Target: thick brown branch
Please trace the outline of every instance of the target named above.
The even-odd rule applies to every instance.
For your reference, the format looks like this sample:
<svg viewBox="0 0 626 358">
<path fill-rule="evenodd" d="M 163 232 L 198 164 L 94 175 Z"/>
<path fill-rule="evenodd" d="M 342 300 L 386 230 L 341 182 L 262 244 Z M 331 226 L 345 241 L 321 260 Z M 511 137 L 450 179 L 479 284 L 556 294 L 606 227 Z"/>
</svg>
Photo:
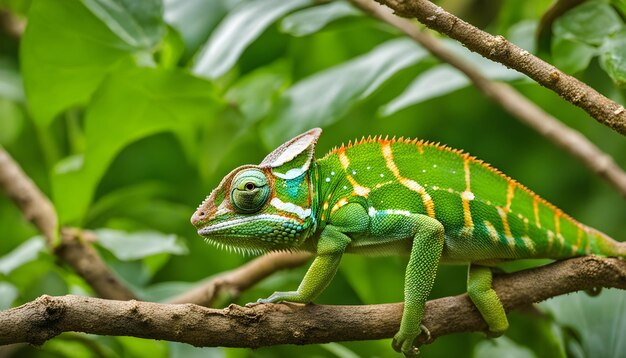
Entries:
<svg viewBox="0 0 626 358">
<path fill-rule="evenodd" d="M 134 294 L 115 277 L 92 247 L 81 238 L 82 234 L 78 229 L 64 229 L 59 241 L 58 239 L 58 221 L 56 211 L 48 199 L 0 145 L 0 186 L 22 211 L 27 219 L 33 223 L 44 236 L 50 249 L 87 281 L 100 297 L 114 299 L 131 299 L 135 298 Z"/>
<path fill-rule="evenodd" d="M 626 112 L 623 106 L 609 99 L 573 76 L 569 76 L 553 66 L 513 44 L 500 35 L 494 36 L 481 30 L 444 10 L 440 7 L 427 0 L 375 0 L 380 3 L 386 5 L 403 17 L 414 17 L 427 26 L 448 36 L 460 42 L 469 49 L 480 54 L 485 57 L 525 74 L 540 84 L 552 90 L 568 101 L 584 110 L 599 122 L 612 128 L 623 135 L 626 135 Z"/>
<path fill-rule="evenodd" d="M 582 134 L 559 121 L 522 95 L 512 87 L 506 84 L 494 82 L 483 76 L 479 70 L 469 63 L 448 50 L 442 43 L 432 36 L 419 30 L 410 21 L 393 15 L 387 8 L 379 6 L 371 0 L 353 0 L 353 2 L 376 17 L 397 28 L 428 50 L 435 56 L 455 67 L 466 75 L 480 91 L 497 103 L 514 116 L 571 154 L 587 166 L 590 170 L 604 179 L 626 198 L 626 174 L 614 161 L 609 155 L 603 152 Z"/>
<path fill-rule="evenodd" d="M 312 255 L 306 252 L 272 252 L 251 261 L 235 270 L 223 273 L 203 284 L 189 291 L 171 299 L 168 303 L 176 304 L 183 303 L 191 303 L 203 306 L 211 306 L 215 298 L 222 292 L 227 292 L 233 297 L 237 297 L 239 294 L 270 275 L 279 270 L 297 267 L 303 265 Z"/>
<path fill-rule="evenodd" d="M 0 344 L 23 342 L 40 344 L 63 332 L 73 331 L 104 335 L 122 335 L 183 342 L 198 346 L 255 347 L 283 344 L 307 344 L 340 341 L 381 339 L 390 337 L 398 330 L 403 304 L 344 306 L 283 304 L 263 304 L 248 308 L 233 305 L 220 311 L 191 304 L 160 304 L 134 301 L 114 301 L 78 296 L 51 297 L 43 296 L 32 302 L 0 313 Z M 494 277 L 494 287 L 507 311 L 570 292 L 598 287 L 613 287 L 626 289 L 626 262 L 618 259 L 605 259 L 589 256 L 559 262 L 525 271 Z M 423 323 L 429 328 L 433 339 L 455 332 L 484 331 L 487 327 L 466 294 L 429 301 Z"/>
</svg>

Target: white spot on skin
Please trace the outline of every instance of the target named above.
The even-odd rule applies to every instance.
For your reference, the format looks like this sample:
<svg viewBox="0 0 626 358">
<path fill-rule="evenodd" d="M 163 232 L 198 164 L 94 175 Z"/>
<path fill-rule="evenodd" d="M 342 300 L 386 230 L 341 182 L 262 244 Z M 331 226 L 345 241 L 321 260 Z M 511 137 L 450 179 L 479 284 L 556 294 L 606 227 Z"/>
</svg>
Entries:
<svg viewBox="0 0 626 358">
<path fill-rule="evenodd" d="M 411 212 L 404 210 L 388 209 L 379 211 L 372 207 L 368 208 L 368 213 L 370 217 L 374 217 L 377 215 L 396 215 L 411 216 L 412 214 Z"/>
<path fill-rule="evenodd" d="M 331 175 L 335 175 L 335 172 L 333 171 L 331 171 Z"/>
<path fill-rule="evenodd" d="M 475 199 L 475 195 L 470 191 L 465 191 L 461 193 L 461 198 L 464 200 L 470 201 Z"/>
<path fill-rule="evenodd" d="M 328 177 L 324 180 L 327 182 L 330 182 L 330 177 Z"/>
<path fill-rule="evenodd" d="M 297 168 L 291 169 L 284 174 L 273 171 L 272 173 L 277 177 L 287 180 L 296 178 L 303 174 L 306 170 L 307 169 L 303 166 L 302 168 Z"/>
<path fill-rule="evenodd" d="M 356 171 L 354 169 L 352 172 L 353 175 L 356 175 Z"/>
<path fill-rule="evenodd" d="M 437 165 L 435 164 L 434 163 L 433 168 L 437 168 Z"/>
<path fill-rule="evenodd" d="M 369 170 L 372 168 L 369 166 L 368 165 L 366 169 Z"/>
<path fill-rule="evenodd" d="M 311 209 L 307 208 L 305 209 L 299 206 L 292 203 L 286 203 L 276 197 L 274 197 L 270 202 L 270 204 L 279 210 L 288 212 L 297 215 L 300 219 L 304 220 L 311 215 Z"/>
<path fill-rule="evenodd" d="M 422 173 L 426 173 L 426 170 L 424 169 L 422 169 Z"/>
<path fill-rule="evenodd" d="M 439 188 L 440 187 L 436 186 L 431 187 L 434 189 L 432 190 L 439 190 Z"/>
<path fill-rule="evenodd" d="M 384 177 L 384 173 L 383 175 L 381 172 L 380 177 Z"/>
<path fill-rule="evenodd" d="M 343 188 L 345 191 L 347 188 L 347 186 L 344 185 Z"/>
</svg>

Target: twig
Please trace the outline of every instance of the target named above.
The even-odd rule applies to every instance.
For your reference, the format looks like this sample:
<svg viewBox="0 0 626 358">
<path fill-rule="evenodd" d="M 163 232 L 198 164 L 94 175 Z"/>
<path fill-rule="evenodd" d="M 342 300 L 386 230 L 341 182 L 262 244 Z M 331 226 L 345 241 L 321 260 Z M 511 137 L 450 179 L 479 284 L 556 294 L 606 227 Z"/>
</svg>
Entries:
<svg viewBox="0 0 626 358">
<path fill-rule="evenodd" d="M 216 297 L 221 292 L 227 291 L 232 296 L 237 296 L 242 292 L 273 273 L 280 270 L 296 267 L 304 264 L 312 255 L 306 252 L 297 252 L 293 253 L 285 252 L 273 252 L 257 258 L 238 268 L 232 271 L 226 272 L 221 274 L 207 282 L 167 301 L 172 304 L 189 303 L 210 307 Z"/>
<path fill-rule="evenodd" d="M 134 294 L 115 277 L 92 247 L 81 239 L 82 233 L 76 229 L 64 229 L 59 241 L 58 228 L 58 221 L 56 212 L 49 200 L 39 189 L 21 168 L 0 145 L 0 190 L 4 190 L 7 194 L 17 205 L 21 210 L 26 218 L 33 223 L 44 236 L 51 251 L 68 264 L 87 281 L 100 297 L 125 300 L 135 298 Z"/>
<path fill-rule="evenodd" d="M 610 127 L 622 135 L 626 135 L 626 111 L 623 106 L 609 99 L 573 76 L 569 76 L 558 69 L 506 40 L 502 35 L 494 36 L 481 30 L 444 10 L 440 7 L 427 0 L 375 0 L 393 9 L 396 14 L 405 17 L 414 17 L 427 26 L 448 36 L 460 42 L 469 49 L 480 54 L 485 57 L 525 74 L 540 84 L 552 90 L 571 103 L 581 108 L 598 121 L 603 124 Z"/>
<path fill-rule="evenodd" d="M 261 304 L 249 308 L 232 305 L 223 310 L 211 309 L 191 304 L 160 304 L 134 301 L 113 301 L 87 297 L 73 296 L 52 297 L 43 296 L 36 300 L 16 308 L 0 312 L 0 344 L 26 342 L 39 345 L 63 332 L 72 331 L 103 335 L 120 335 L 183 342 L 198 346 L 256 347 L 280 344 L 306 344 L 354 340 L 371 340 L 391 337 L 398 330 L 403 304 L 344 306 L 283 304 Z M 612 287 L 626 289 L 626 262 L 619 259 L 603 259 L 593 256 L 587 256 L 511 274 L 498 275 L 494 279 L 494 286 L 507 312 L 561 294 L 598 287 Z M 432 339 L 456 332 L 483 331 L 488 328 L 466 294 L 429 301 L 423 323 L 430 329 Z"/>
<path fill-rule="evenodd" d="M 450 51 L 432 36 L 419 30 L 408 20 L 395 16 L 386 8 L 367 0 L 352 0 L 355 4 L 385 22 L 399 29 L 443 61 L 448 63 L 462 72 L 472 81 L 477 88 L 521 121 L 549 139 L 554 143 L 577 158 L 593 172 L 603 178 L 626 198 L 626 174 L 614 161 L 610 156 L 603 152 L 594 144 L 579 132 L 567 126 L 530 101 L 509 85 L 492 81 L 481 74 L 479 70 Z"/>
</svg>

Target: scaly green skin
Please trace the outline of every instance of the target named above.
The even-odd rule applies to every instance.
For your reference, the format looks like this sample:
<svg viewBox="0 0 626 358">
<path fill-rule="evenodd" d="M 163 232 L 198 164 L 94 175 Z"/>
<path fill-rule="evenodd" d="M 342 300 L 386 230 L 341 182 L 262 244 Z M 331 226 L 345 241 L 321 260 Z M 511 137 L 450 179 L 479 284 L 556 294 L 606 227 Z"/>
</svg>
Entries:
<svg viewBox="0 0 626 358">
<path fill-rule="evenodd" d="M 212 243 L 244 251 L 261 252 L 275 250 L 307 250 L 316 254 L 316 258 L 296 291 L 275 293 L 259 302 L 312 302 L 333 279 L 344 251 L 365 254 L 409 254 L 405 278 L 405 307 L 400 329 L 394 338 L 393 347 L 407 355 L 415 355 L 414 339 L 426 329 L 421 324 L 425 302 L 431 290 L 439 263 L 469 263 L 468 293 L 489 326 L 491 335 L 500 335 L 507 329 L 508 323 L 503 307 L 491 286 L 492 270 L 488 267 L 505 260 L 529 258 L 546 258 L 559 259 L 590 254 L 626 257 L 626 244 L 616 242 L 600 232 L 579 223 L 520 184 L 467 154 L 442 146 L 414 140 L 370 138 L 335 149 L 318 161 L 313 160 L 314 147 L 322 130 L 313 129 L 284 144 L 266 157 L 259 166 L 249 165 L 240 167 L 231 172 L 199 207 L 191 219 L 200 234 Z"/>
</svg>

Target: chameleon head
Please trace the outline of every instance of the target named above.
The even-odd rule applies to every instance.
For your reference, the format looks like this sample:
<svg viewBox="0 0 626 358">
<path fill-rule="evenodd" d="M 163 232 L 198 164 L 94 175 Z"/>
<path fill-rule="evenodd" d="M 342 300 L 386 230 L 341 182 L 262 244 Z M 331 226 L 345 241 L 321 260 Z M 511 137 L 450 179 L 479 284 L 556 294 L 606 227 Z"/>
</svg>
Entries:
<svg viewBox="0 0 626 358">
<path fill-rule="evenodd" d="M 316 228 L 312 192 L 314 177 L 311 173 L 316 169 L 312 164 L 315 145 L 322 131 L 316 128 L 300 135 L 287 142 L 268 155 L 260 165 L 244 165 L 230 172 L 201 204 L 191 218 L 192 223 L 206 240 L 221 247 L 233 248 L 237 251 L 257 253 L 276 250 L 295 250 Z"/>
</svg>

